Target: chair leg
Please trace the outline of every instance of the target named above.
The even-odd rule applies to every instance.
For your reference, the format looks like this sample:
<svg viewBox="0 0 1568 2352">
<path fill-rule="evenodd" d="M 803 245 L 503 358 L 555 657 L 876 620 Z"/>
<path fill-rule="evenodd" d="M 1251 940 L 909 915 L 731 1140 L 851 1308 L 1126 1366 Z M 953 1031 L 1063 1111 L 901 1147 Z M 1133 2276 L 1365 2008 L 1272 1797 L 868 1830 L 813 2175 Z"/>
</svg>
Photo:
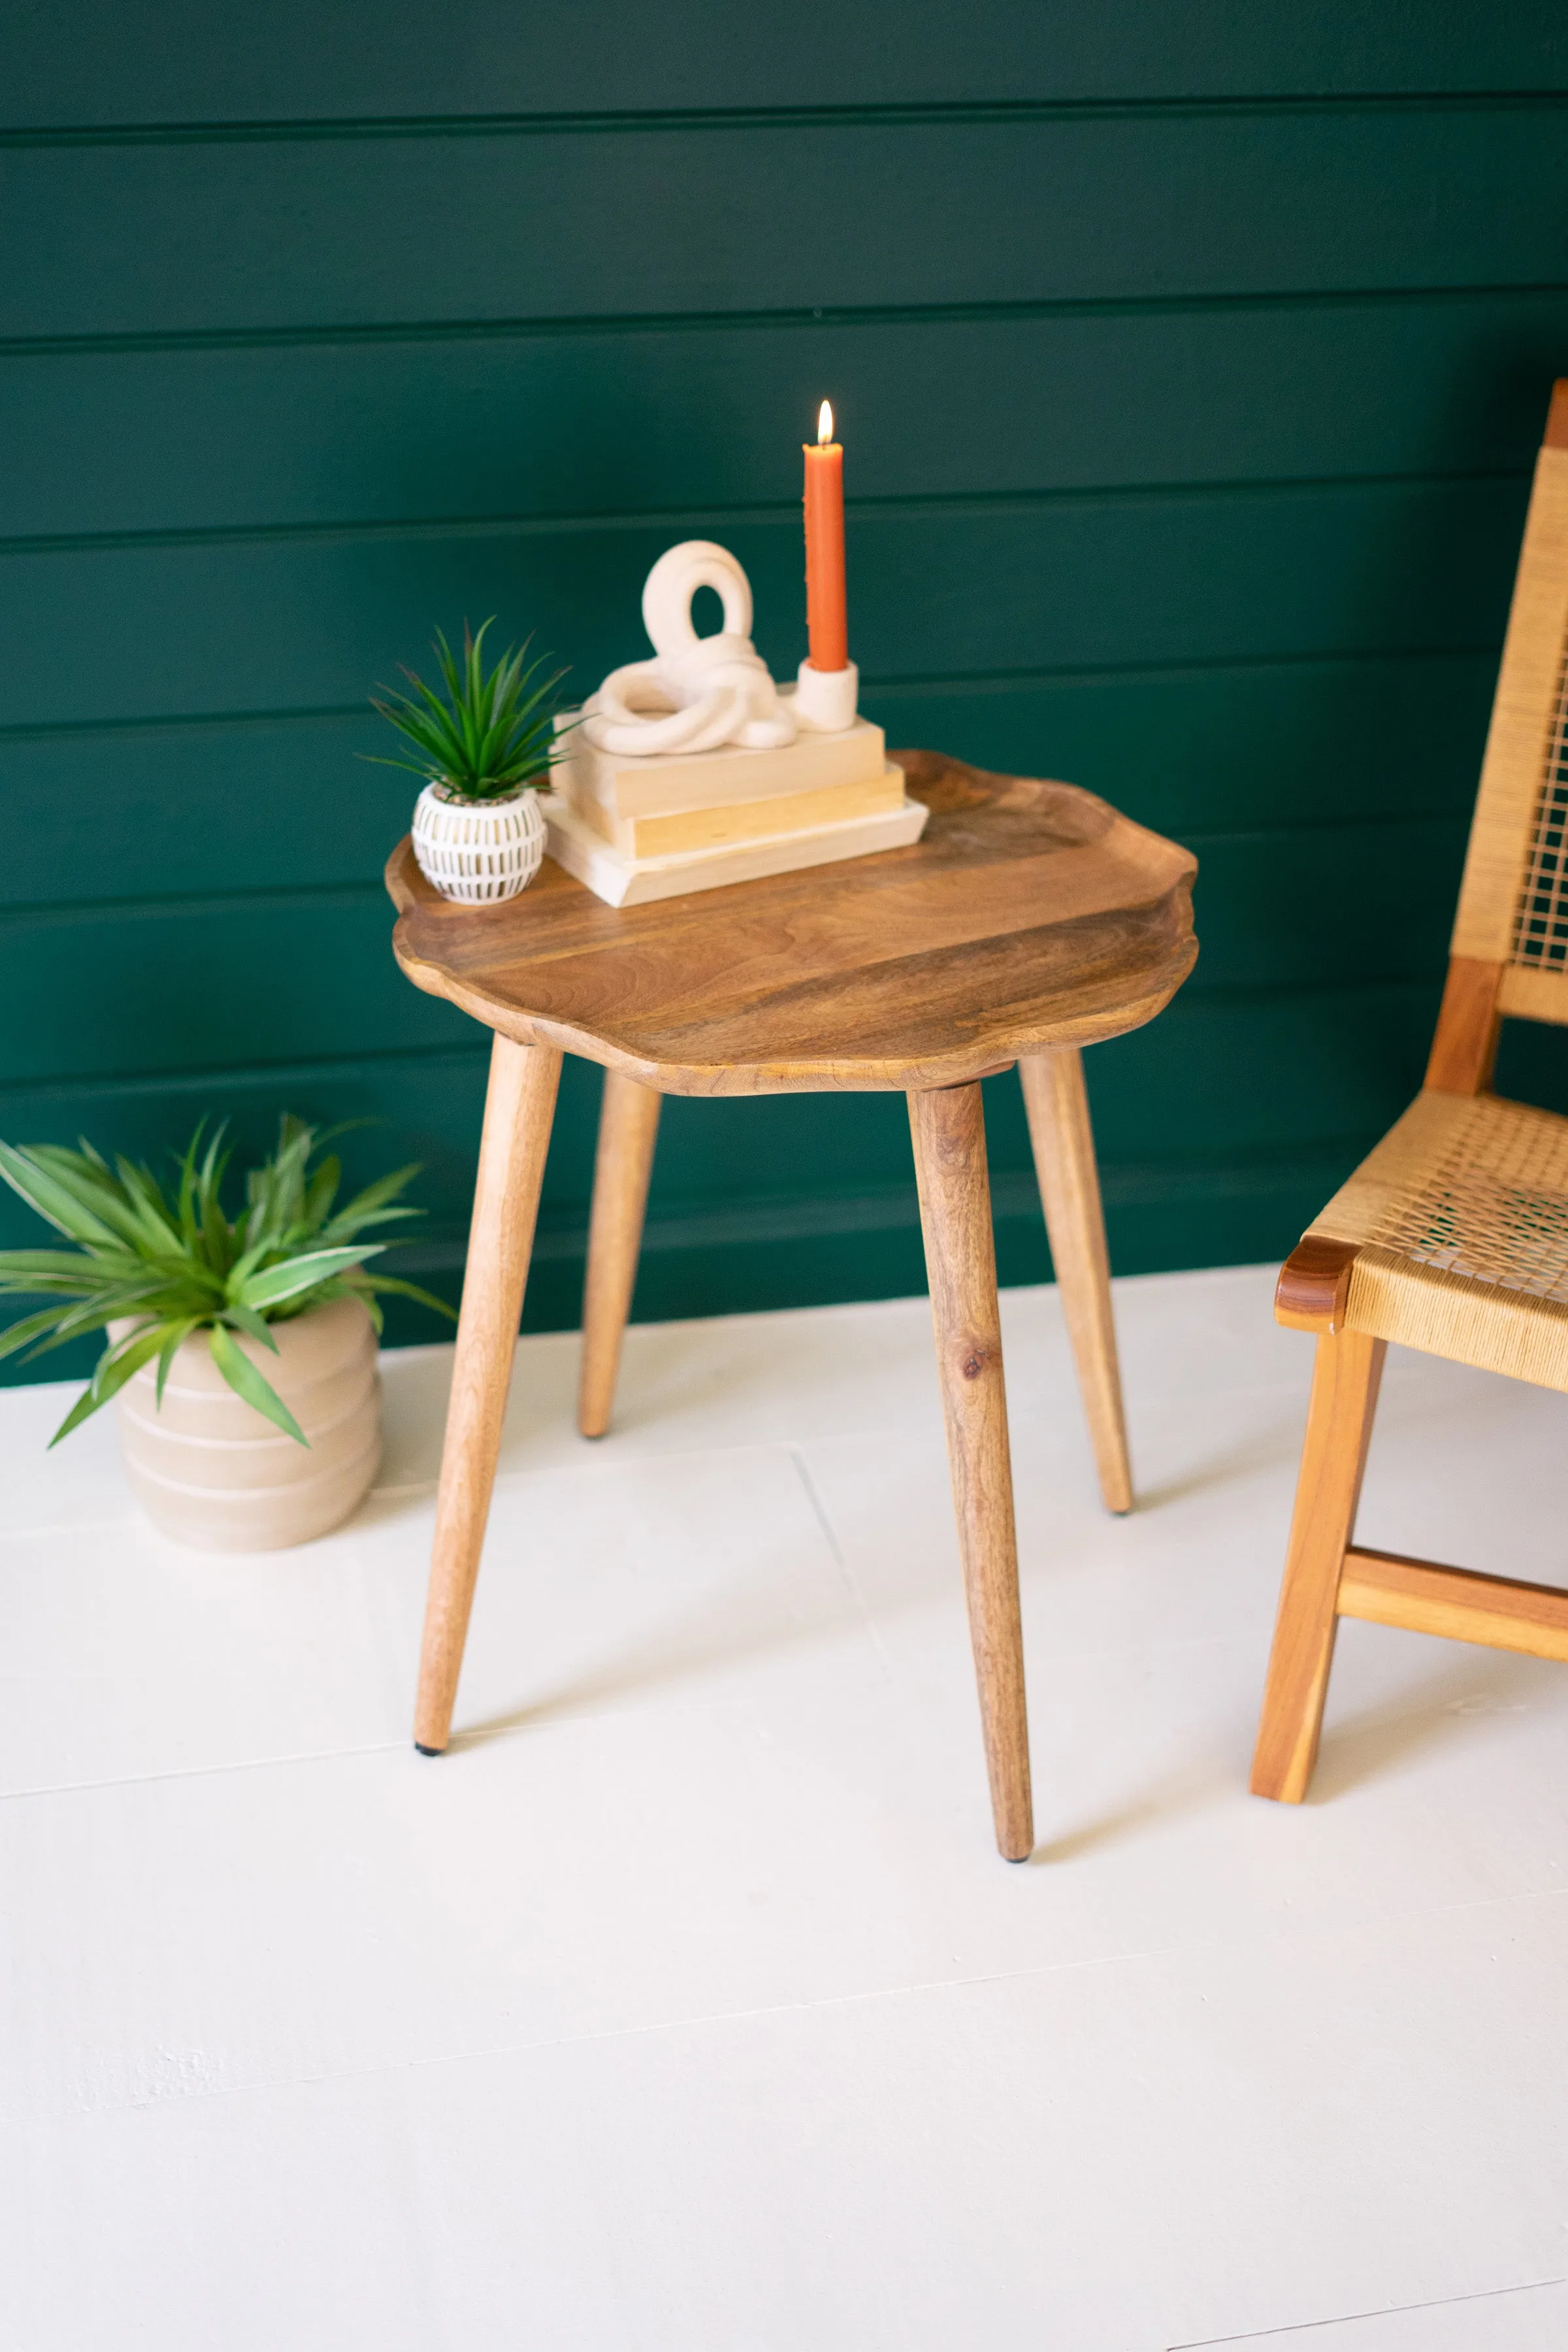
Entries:
<svg viewBox="0 0 1568 2352">
<path fill-rule="evenodd" d="M 440 1479 L 416 1716 L 415 1744 L 426 1754 L 446 1748 L 488 1516 L 562 1063 L 558 1049 L 517 1044 L 497 1034 L 494 1040 Z"/>
<path fill-rule="evenodd" d="M 614 1070 L 606 1070 L 599 1126 L 584 1291 L 578 1425 L 584 1437 L 602 1437 L 610 1422 L 625 1332 L 634 1289 L 661 1102 L 659 1094 Z"/>
<path fill-rule="evenodd" d="M 1101 1201 L 1080 1052 L 1069 1046 L 1020 1058 L 1018 1066 L 1052 1258 L 1105 1506 L 1111 1513 L 1127 1513 L 1133 1500 L 1122 1401 Z"/>
<path fill-rule="evenodd" d="M 1320 1337 L 1302 1458 L 1251 1780 L 1253 1793 L 1288 1802 L 1302 1801 L 1314 1768 L 1337 1627 L 1337 1599 L 1344 1557 L 1352 1535 L 1387 1344 L 1355 1332 Z"/>
<path fill-rule="evenodd" d="M 1011 1470 L 981 1087 L 973 1084 L 910 1095 L 909 1101 L 952 1479 L 997 1843 L 1005 1858 L 1021 1862 L 1033 1849 L 1033 1822 Z"/>
</svg>

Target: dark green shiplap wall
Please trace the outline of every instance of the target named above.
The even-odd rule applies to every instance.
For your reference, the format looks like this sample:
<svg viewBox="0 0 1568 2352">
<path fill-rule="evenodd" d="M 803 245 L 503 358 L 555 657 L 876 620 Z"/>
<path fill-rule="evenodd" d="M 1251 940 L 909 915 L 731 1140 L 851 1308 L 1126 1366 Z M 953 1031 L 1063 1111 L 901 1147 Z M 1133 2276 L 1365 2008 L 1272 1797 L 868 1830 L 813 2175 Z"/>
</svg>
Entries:
<svg viewBox="0 0 1568 2352">
<path fill-rule="evenodd" d="M 1089 1063 L 1115 1259 L 1126 1270 L 1280 1253 L 1415 1084 L 1431 1022 L 1531 461 L 1552 375 L 1568 370 L 1568 22 L 1558 0 L 1368 6 L 1002 0 L 738 11 L 729 0 L 632 6 L 25 5 L 0 20 L 0 1135 L 153 1152 L 215 1111 L 260 1140 L 281 1108 L 383 1123 L 349 1145 L 358 1164 L 423 1159 L 426 1274 L 455 1291 L 482 1100 L 485 1036 L 397 975 L 378 875 L 412 789 L 353 754 L 377 746 L 365 691 L 468 615 L 540 633 L 586 685 L 640 649 L 637 601 L 647 563 L 677 537 L 719 537 L 752 574 L 761 650 L 784 673 L 803 653 L 798 445 L 827 392 L 848 448 L 852 636 L 869 709 L 900 740 L 1087 784 L 1199 852 L 1200 966 L 1170 1014 Z M 903 1106 L 861 1097 L 670 1106 L 661 1139 L 638 1312 L 684 1313 L 918 1289 L 922 1281 Z M 575 1318 L 598 1076 L 577 1066 L 564 1085 L 528 1319 Z M 1015 1082 L 987 1090 L 1004 1277 L 1047 1270 Z"/>
</svg>

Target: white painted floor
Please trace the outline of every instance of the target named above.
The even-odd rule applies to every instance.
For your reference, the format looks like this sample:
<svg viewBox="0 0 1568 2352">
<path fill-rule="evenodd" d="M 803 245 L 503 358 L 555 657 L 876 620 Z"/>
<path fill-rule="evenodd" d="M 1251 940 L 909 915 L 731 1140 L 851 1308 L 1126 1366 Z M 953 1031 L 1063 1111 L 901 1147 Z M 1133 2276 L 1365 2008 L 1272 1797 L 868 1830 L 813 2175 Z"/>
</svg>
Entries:
<svg viewBox="0 0 1568 2352">
<path fill-rule="evenodd" d="M 1296 2352 L 1560 2352 L 1568 2342 L 1568 1675 L 1554 1666 L 1347 1623 L 1312 1801 L 1295 1811 L 1251 1801 L 1245 1781 L 1302 1423 L 1312 1343 L 1272 1326 L 1269 1269 L 1118 1286 L 1140 1509 L 1120 1523 L 1099 1512 L 1053 1290 L 1005 1297 L 1039 1838 L 1032 1865 L 1009 1869 L 992 1850 L 924 1300 L 633 1329 L 616 1434 L 592 1448 L 572 1433 L 574 1339 L 523 1342 L 452 1752 L 422 1760 L 407 1733 L 448 1350 L 388 1358 L 385 1483 L 347 1529 L 300 1552 L 236 1560 L 165 1547 L 129 1505 L 106 1416 L 46 1457 L 60 1390 L 0 1395 L 0 1879 L 5 1913 L 0 2148 L 0 2346 L 20 2352 L 1144 2352 L 1237 2342 Z M 1406 1355 L 1391 1362 L 1361 1528 L 1368 1541 L 1548 1580 L 1564 1580 L 1563 1400 Z"/>
</svg>

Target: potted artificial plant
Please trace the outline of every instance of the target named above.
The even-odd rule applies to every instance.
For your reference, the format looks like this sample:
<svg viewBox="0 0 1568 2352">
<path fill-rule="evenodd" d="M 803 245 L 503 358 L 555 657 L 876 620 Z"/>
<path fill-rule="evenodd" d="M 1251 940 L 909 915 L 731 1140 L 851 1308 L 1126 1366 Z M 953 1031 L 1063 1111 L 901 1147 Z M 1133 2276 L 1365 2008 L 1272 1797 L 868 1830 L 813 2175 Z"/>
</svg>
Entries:
<svg viewBox="0 0 1568 2352">
<path fill-rule="evenodd" d="M 406 768 L 427 778 L 416 807 L 411 837 L 419 867 L 443 897 L 467 904 L 494 903 L 515 897 L 538 872 L 547 833 L 535 792 L 562 753 L 555 727 L 556 688 L 564 669 L 535 684 L 544 658 L 524 667 L 529 643 L 508 650 L 487 675 L 481 655 L 488 620 L 475 636 L 466 627 L 460 665 L 439 631 L 433 645 L 445 695 L 437 693 L 411 670 L 404 669 L 414 693 L 372 697 L 373 707 L 401 733 L 416 756 L 379 762 Z"/>
<path fill-rule="evenodd" d="M 0 1294 L 46 1296 L 56 1302 L 0 1331 L 0 1357 L 28 1348 L 33 1358 L 74 1338 L 101 1330 L 107 1342 L 90 1381 L 55 1433 L 54 1444 L 113 1397 L 130 1484 L 157 1526 L 178 1539 L 213 1549 L 258 1551 L 306 1541 L 345 1518 L 368 1488 L 380 1461 L 379 1400 L 375 1343 L 382 1324 L 377 1293 L 399 1292 L 450 1316 L 444 1301 L 365 1265 L 388 1244 L 361 1238 L 371 1228 L 419 1213 L 396 1201 L 416 1169 L 395 1170 L 335 1209 L 342 1170 L 308 1125 L 285 1117 L 277 1150 L 247 1175 L 244 1205 L 231 1221 L 220 1199 L 228 1162 L 220 1130 L 204 1146 L 198 1126 L 168 1192 L 148 1170 L 119 1158 L 112 1169 L 92 1148 L 0 1147 L 0 1176 L 74 1247 L 0 1252 Z"/>
</svg>

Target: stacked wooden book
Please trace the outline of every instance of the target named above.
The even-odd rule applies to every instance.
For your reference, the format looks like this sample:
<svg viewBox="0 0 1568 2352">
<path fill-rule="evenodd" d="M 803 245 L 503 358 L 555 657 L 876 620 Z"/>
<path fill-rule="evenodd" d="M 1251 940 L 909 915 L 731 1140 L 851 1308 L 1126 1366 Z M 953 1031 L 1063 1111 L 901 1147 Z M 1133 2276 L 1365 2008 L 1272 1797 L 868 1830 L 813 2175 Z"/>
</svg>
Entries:
<svg viewBox="0 0 1568 2352">
<path fill-rule="evenodd" d="M 606 902 L 631 905 L 906 845 L 919 838 L 928 812 L 905 795 L 903 771 L 887 759 L 883 730 L 861 718 L 833 734 L 802 731 L 786 746 L 761 751 L 733 747 L 652 757 L 613 753 L 595 746 L 566 711 L 567 755 L 552 772 L 554 789 L 542 799 L 551 856 Z"/>
</svg>

